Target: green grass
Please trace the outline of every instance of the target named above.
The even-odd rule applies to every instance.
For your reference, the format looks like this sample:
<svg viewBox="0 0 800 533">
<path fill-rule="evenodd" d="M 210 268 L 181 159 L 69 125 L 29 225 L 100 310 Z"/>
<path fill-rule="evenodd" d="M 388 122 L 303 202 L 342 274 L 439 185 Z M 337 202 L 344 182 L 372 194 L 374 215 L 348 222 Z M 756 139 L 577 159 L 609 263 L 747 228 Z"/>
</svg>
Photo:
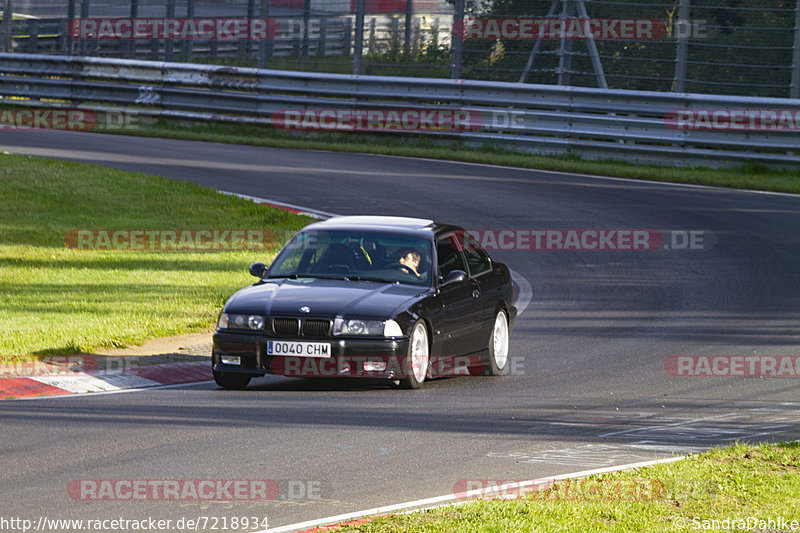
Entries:
<svg viewBox="0 0 800 533">
<path fill-rule="evenodd" d="M 712 169 L 701 167 L 675 167 L 634 164 L 622 161 L 588 161 L 575 156 L 542 156 L 526 154 L 495 146 L 469 147 L 459 142 L 435 143 L 420 136 L 397 137 L 357 134 L 308 133 L 302 134 L 282 132 L 268 126 L 239 125 L 216 123 L 193 123 L 184 121 L 161 120 L 137 130 L 126 130 L 119 133 L 144 136 L 299 149 L 313 149 L 415 157 L 489 164 L 525 168 L 580 173 L 657 181 L 704 185 L 781 192 L 800 193 L 800 169 L 781 169 L 752 164 L 731 168 Z"/>
<path fill-rule="evenodd" d="M 588 480 L 569 480 L 557 483 L 549 491 L 535 492 L 516 500 L 491 500 L 444 507 L 427 511 L 384 517 L 356 524 L 341 526 L 334 530 L 364 533 L 379 532 L 508 532 L 644 532 L 709 530 L 710 520 L 719 520 L 717 530 L 724 529 L 723 520 L 800 520 L 800 442 L 754 445 L 737 444 L 729 448 L 717 449 L 680 461 L 634 470 L 594 476 Z M 658 489 L 642 492 L 619 490 L 619 487 L 631 487 L 635 484 Z M 779 523 L 763 529 L 781 530 Z M 575 490 L 589 484 L 593 491 Z"/>
<path fill-rule="evenodd" d="M 65 233 L 78 229 L 271 229 L 280 240 L 308 223 L 309 219 L 216 192 L 193 184 L 91 165 L 0 154 L 0 302 L 0 331 L 0 360 L 22 359 L 34 355 L 71 354 L 106 347 L 123 347 L 157 337 L 211 329 L 225 300 L 237 289 L 253 282 L 246 268 L 253 260 L 271 260 L 276 250 L 211 252 L 87 250 L 66 247 Z"/>
</svg>

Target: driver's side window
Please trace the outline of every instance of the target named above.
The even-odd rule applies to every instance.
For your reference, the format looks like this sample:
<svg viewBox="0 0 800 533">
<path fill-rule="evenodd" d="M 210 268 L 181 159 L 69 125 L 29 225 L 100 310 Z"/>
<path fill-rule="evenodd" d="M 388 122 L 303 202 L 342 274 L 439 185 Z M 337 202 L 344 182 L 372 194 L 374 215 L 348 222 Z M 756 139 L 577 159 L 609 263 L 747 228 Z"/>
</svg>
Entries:
<svg viewBox="0 0 800 533">
<path fill-rule="evenodd" d="M 463 257 L 460 251 L 456 246 L 456 236 L 452 235 L 440 239 L 437 243 L 437 252 L 438 262 L 437 267 L 439 276 L 446 276 L 454 270 L 460 270 L 468 272 Z"/>
</svg>

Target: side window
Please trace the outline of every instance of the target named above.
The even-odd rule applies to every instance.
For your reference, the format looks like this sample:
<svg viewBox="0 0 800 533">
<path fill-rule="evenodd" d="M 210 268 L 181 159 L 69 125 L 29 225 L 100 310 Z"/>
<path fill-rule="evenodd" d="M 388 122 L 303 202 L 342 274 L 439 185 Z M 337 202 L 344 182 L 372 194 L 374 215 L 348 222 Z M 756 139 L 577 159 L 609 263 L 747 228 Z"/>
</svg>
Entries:
<svg viewBox="0 0 800 533">
<path fill-rule="evenodd" d="M 491 269 L 491 261 L 488 255 L 482 248 L 478 242 L 473 236 L 464 231 L 464 244 L 463 249 L 469 269 L 470 276 L 475 276 Z"/>
<path fill-rule="evenodd" d="M 454 235 L 441 239 L 437 242 L 438 272 L 440 276 L 445 276 L 454 270 L 462 270 L 467 272 L 463 257 L 456 244 Z"/>
</svg>

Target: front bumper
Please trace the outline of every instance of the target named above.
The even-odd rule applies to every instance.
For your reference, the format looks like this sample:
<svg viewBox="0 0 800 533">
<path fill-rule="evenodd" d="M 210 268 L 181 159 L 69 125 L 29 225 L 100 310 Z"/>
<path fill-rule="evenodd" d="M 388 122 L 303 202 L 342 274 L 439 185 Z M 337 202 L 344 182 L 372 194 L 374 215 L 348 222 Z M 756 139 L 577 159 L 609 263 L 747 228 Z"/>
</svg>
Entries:
<svg viewBox="0 0 800 533">
<path fill-rule="evenodd" d="M 406 358 L 408 353 L 409 339 L 405 337 L 394 339 L 362 338 L 340 338 L 314 339 L 313 342 L 328 342 L 331 346 L 331 357 L 273 356 L 267 354 L 267 342 L 271 340 L 289 341 L 313 341 L 308 338 L 277 338 L 264 335 L 217 331 L 213 336 L 212 364 L 214 372 L 234 373 L 258 376 L 273 374 L 294 377 L 357 377 L 387 379 L 398 379 L 408 375 Z M 240 356 L 241 365 L 222 364 L 221 356 Z"/>
</svg>

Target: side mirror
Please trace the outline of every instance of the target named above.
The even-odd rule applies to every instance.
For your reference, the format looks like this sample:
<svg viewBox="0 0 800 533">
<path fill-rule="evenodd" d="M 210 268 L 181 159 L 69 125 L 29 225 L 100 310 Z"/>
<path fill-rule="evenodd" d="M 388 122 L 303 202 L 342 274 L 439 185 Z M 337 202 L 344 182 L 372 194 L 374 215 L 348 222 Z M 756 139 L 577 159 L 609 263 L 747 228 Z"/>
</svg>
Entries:
<svg viewBox="0 0 800 533">
<path fill-rule="evenodd" d="M 444 279 L 441 285 L 447 285 L 453 283 L 462 281 L 466 279 L 467 275 L 463 270 L 452 270 Z"/>
<path fill-rule="evenodd" d="M 259 262 L 255 262 L 250 265 L 249 270 L 250 274 L 260 279 L 266 276 L 267 271 L 267 267 L 263 263 Z"/>
</svg>

